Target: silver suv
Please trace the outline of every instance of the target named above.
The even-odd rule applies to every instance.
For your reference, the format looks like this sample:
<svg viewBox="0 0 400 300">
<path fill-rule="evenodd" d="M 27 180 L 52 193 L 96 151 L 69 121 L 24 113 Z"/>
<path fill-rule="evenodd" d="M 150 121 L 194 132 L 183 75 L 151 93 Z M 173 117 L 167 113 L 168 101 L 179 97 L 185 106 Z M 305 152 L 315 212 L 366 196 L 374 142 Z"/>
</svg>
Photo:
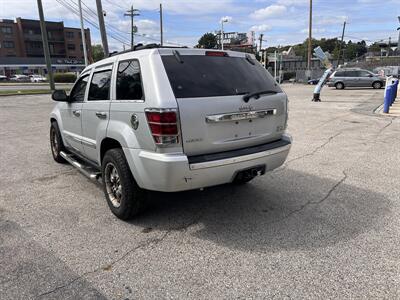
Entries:
<svg viewBox="0 0 400 300">
<path fill-rule="evenodd" d="M 379 89 L 383 87 L 385 83 L 385 78 L 375 74 L 367 70 L 356 68 L 348 69 L 339 69 L 332 74 L 328 80 L 327 84 L 331 87 L 335 87 L 337 89 L 343 89 L 347 87 L 371 87 L 375 89 Z"/>
<path fill-rule="evenodd" d="M 291 144 L 291 138 L 285 131 L 287 124 L 287 97 L 271 76 L 255 59 L 253 55 L 235 52 L 198 49 L 146 47 L 118 54 L 89 66 L 80 75 L 69 95 L 60 90 L 54 92 L 52 98 L 59 102 L 51 113 L 50 139 L 52 154 L 55 160 L 60 163 L 69 162 L 90 178 L 101 180 L 109 207 L 116 216 L 122 219 L 130 218 L 143 209 L 148 190 L 167 192 L 190 190 L 228 183 L 246 183 L 255 177 L 281 166 L 287 157 Z"/>
</svg>

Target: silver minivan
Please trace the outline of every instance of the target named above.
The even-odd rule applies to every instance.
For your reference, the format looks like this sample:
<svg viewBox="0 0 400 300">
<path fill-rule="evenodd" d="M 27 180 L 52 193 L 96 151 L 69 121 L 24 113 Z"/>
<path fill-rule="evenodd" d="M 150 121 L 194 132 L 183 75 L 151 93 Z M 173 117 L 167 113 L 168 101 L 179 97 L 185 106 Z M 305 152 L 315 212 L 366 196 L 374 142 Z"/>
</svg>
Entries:
<svg viewBox="0 0 400 300">
<path fill-rule="evenodd" d="M 385 83 L 385 78 L 371 72 L 367 70 L 356 68 L 345 68 L 347 69 L 341 68 L 343 69 L 339 69 L 332 74 L 328 80 L 327 84 L 331 87 L 335 87 L 337 89 L 343 89 L 347 87 L 371 87 L 375 89 L 379 89 L 383 87 Z"/>
<path fill-rule="evenodd" d="M 112 56 L 89 66 L 82 72 L 69 95 L 62 91 L 55 91 L 52 99 L 59 102 L 50 115 L 50 139 L 53 158 L 58 162 L 69 162 L 90 178 L 101 179 L 109 207 L 115 215 L 122 219 L 128 219 L 140 211 L 147 196 L 146 191 L 176 192 L 229 183 L 242 184 L 282 165 L 287 157 L 292 141 L 286 131 L 287 119 L 287 96 L 264 67 L 251 55 L 239 52 L 181 48 L 172 49 L 148 46 Z"/>
</svg>

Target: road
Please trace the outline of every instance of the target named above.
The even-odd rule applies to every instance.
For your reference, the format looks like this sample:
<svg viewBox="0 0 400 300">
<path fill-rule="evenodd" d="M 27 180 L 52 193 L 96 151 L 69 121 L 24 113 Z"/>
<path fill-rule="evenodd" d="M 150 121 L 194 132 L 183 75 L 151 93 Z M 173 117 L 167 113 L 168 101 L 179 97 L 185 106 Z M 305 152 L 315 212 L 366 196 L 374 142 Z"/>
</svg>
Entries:
<svg viewBox="0 0 400 300">
<path fill-rule="evenodd" d="M 369 298 L 400 299 L 400 155 L 400 119 L 372 114 L 373 109 L 382 102 L 383 90 L 342 90 L 323 89 L 321 103 L 311 103 L 313 86 L 283 85 L 290 99 L 289 129 L 295 140 L 286 165 L 241 187 L 228 185 L 197 191 L 170 194 L 152 193 L 149 211 L 129 223 L 115 218 L 108 209 L 101 187 L 89 181 L 69 165 L 59 165 L 52 160 L 48 140 L 49 123 L 48 115 L 53 105 L 48 95 L 0 98 L 0 159 L 1 163 L 0 184 L 0 293 L 2 299 L 145 299 L 176 298 L 182 299 L 283 298 L 328 299 Z"/>
<path fill-rule="evenodd" d="M 50 89 L 48 84 L 36 84 L 29 83 L 25 84 L 0 84 L 0 91 L 7 90 L 37 90 Z M 68 84 L 60 83 L 61 84 L 56 84 L 56 88 L 59 89 L 67 89 L 69 90 L 72 86 L 72 84 Z"/>
</svg>

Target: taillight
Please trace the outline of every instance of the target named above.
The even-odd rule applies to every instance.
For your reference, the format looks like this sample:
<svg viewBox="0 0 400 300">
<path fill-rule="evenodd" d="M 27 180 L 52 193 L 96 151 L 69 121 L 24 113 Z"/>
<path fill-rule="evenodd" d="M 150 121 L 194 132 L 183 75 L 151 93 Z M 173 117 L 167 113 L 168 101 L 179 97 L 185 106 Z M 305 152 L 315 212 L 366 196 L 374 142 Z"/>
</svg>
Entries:
<svg viewBox="0 0 400 300">
<path fill-rule="evenodd" d="M 178 124 L 177 111 L 173 109 L 147 109 L 145 111 L 150 130 L 154 140 L 157 145 L 164 145 L 175 144 L 179 143 L 179 135 Z"/>
<path fill-rule="evenodd" d="M 219 51 L 206 51 L 205 54 L 206 56 L 210 56 L 223 57 L 229 56 L 228 53 Z"/>
</svg>

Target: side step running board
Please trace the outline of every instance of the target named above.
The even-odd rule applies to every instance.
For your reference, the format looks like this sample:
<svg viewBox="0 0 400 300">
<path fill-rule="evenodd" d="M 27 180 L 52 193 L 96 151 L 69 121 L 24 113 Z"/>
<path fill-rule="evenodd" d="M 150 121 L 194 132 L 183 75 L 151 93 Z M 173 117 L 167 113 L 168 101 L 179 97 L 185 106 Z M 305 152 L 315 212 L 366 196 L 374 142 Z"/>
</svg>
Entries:
<svg viewBox="0 0 400 300">
<path fill-rule="evenodd" d="M 68 162 L 73 166 L 79 170 L 80 172 L 91 180 L 96 181 L 100 181 L 101 176 L 101 172 L 100 172 L 92 167 L 87 165 L 85 165 L 80 162 L 76 159 L 75 159 L 73 155 L 69 154 L 64 153 L 66 152 L 60 151 L 60 155 Z"/>
</svg>

